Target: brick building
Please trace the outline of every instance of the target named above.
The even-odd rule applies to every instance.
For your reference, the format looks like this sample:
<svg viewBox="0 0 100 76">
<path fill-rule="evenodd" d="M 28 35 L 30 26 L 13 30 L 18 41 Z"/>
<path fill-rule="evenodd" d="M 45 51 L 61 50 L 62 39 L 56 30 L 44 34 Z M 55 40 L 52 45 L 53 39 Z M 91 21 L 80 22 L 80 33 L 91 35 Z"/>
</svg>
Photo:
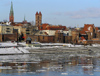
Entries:
<svg viewBox="0 0 100 76">
<path fill-rule="evenodd" d="M 11 34 L 2 34 L 2 41 L 18 41 L 18 30 L 13 30 L 13 33 Z"/>
<path fill-rule="evenodd" d="M 81 29 L 79 36 L 80 38 L 84 37 L 86 40 L 88 45 L 89 44 L 96 43 L 100 43 L 100 32 L 98 28 L 99 27 L 95 27 L 94 24 L 84 24 L 84 27 L 82 31 Z"/>
<path fill-rule="evenodd" d="M 36 23 L 35 24 L 36 26 L 40 26 L 42 23 L 42 16 L 41 12 L 37 13 L 39 12 L 36 12 L 35 17 L 36 20 L 35 21 Z"/>
<path fill-rule="evenodd" d="M 77 30 L 72 30 L 72 43 L 78 43 L 79 37 L 79 31 Z"/>
<path fill-rule="evenodd" d="M 61 30 L 57 30 L 55 33 L 55 43 L 63 43 L 64 41 L 63 31 Z"/>
</svg>

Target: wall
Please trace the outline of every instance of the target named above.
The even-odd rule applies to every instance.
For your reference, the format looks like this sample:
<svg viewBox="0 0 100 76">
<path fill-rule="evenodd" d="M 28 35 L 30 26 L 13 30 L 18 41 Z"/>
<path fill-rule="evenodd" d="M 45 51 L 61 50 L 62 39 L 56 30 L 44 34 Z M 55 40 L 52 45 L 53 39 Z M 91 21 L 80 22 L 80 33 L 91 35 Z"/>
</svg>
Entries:
<svg viewBox="0 0 100 76">
<path fill-rule="evenodd" d="M 64 40 L 63 36 L 64 38 L 63 33 L 55 33 L 55 43 L 63 43 L 63 38 Z"/>
<path fill-rule="evenodd" d="M 65 37 L 64 40 L 65 38 L 65 43 L 71 43 L 72 41 L 72 36 L 63 36 Z"/>
<path fill-rule="evenodd" d="M 2 34 L 0 34 L 0 42 L 2 42 Z"/>
<path fill-rule="evenodd" d="M 15 34 L 3 34 L 2 37 L 3 37 L 3 41 L 17 41 L 17 35 Z"/>
<path fill-rule="evenodd" d="M 54 36 L 39 36 L 38 40 L 40 41 L 38 42 L 47 43 L 54 43 L 55 41 Z"/>
</svg>

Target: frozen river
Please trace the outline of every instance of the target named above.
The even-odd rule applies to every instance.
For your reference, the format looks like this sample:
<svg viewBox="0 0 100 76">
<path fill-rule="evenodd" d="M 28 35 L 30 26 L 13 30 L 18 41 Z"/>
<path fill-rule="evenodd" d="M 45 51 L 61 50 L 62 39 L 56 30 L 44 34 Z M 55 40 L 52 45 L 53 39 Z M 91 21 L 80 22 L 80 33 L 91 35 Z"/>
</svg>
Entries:
<svg viewBox="0 0 100 76">
<path fill-rule="evenodd" d="M 95 76 L 100 76 L 100 59 L 99 52 L 95 52 L 81 53 L 80 54 L 76 53 L 77 54 L 73 53 L 71 53 L 65 52 L 67 53 L 63 53 L 59 54 L 60 53 L 52 54 L 45 54 L 47 53 L 43 54 L 41 53 L 31 54 L 15 55 L 0 55 L 0 76 L 92 76 L 90 75 Z"/>
</svg>

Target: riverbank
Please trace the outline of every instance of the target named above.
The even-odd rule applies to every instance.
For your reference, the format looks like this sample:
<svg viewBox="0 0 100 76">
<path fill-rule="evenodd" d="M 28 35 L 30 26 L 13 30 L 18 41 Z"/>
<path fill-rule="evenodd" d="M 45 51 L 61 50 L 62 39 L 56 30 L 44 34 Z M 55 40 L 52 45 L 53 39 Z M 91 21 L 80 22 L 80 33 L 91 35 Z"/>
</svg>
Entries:
<svg viewBox="0 0 100 76">
<path fill-rule="evenodd" d="M 36 47 L 32 45 L 30 46 L 26 45 L 26 43 L 25 42 L 21 43 L 18 44 L 14 42 L 15 43 L 9 42 L 3 42 L 5 43 L 0 43 L 0 48 L 1 46 L 0 51 L 0 55 L 9 55 L 24 54 L 31 54 L 34 53 L 32 54 L 37 53 L 47 54 L 45 53 L 50 54 L 55 54 L 60 53 L 58 54 L 65 53 L 75 53 L 79 54 L 77 53 L 86 54 L 92 52 L 99 52 L 100 46 L 99 48 L 100 45 L 98 44 L 93 44 L 93 46 L 86 45 L 88 46 L 80 45 L 76 45 L 61 43 L 33 43 L 36 44 L 42 45 L 37 47 Z"/>
</svg>

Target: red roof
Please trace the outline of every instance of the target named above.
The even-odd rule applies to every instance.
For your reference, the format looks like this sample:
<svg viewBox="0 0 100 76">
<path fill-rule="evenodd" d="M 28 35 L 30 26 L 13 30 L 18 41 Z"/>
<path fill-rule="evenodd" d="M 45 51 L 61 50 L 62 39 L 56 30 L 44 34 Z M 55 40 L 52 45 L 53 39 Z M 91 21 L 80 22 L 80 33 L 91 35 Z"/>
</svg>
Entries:
<svg viewBox="0 0 100 76">
<path fill-rule="evenodd" d="M 80 34 L 82 34 L 86 35 L 86 32 L 84 31 L 80 31 Z"/>
<path fill-rule="evenodd" d="M 82 35 L 81 40 L 86 40 Z"/>
<path fill-rule="evenodd" d="M 41 30 L 66 30 L 66 26 L 51 26 L 48 24 L 43 24 L 38 27 L 40 31 Z"/>
<path fill-rule="evenodd" d="M 47 30 L 66 30 L 66 26 L 49 26 L 48 25 Z"/>
<path fill-rule="evenodd" d="M 13 26 L 23 26 L 23 24 L 21 23 L 17 24 Z"/>
<path fill-rule="evenodd" d="M 40 31 L 41 30 L 46 30 L 46 29 L 49 24 L 45 23 L 46 24 L 43 24 L 38 27 Z"/>
<path fill-rule="evenodd" d="M 38 15 L 38 12 L 36 12 L 36 15 Z"/>
<path fill-rule="evenodd" d="M 92 27 L 93 28 L 94 28 L 94 24 L 85 24 L 84 27 L 84 29 L 82 30 L 86 31 L 90 31 Z"/>
<path fill-rule="evenodd" d="M 40 15 L 42 15 L 40 11 L 39 14 Z"/>
<path fill-rule="evenodd" d="M 96 31 L 100 30 L 98 28 L 98 27 L 95 27 Z"/>
</svg>

